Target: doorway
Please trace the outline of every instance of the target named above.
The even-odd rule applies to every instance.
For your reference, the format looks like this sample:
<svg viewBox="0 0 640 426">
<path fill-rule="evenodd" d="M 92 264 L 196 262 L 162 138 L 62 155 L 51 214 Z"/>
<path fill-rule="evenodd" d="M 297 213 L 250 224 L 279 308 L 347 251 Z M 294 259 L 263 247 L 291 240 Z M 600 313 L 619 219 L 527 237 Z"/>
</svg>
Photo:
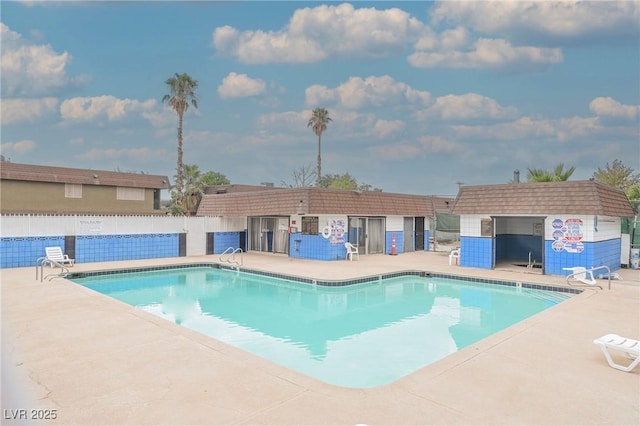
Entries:
<svg viewBox="0 0 640 426">
<path fill-rule="evenodd" d="M 521 270 L 535 273 L 544 274 L 545 242 L 545 217 L 538 216 L 524 217 L 491 217 L 494 224 L 493 268 L 505 268 L 515 270 Z"/>
<path fill-rule="evenodd" d="M 410 217 L 404 217 L 403 236 L 403 252 L 409 252 L 414 251 L 414 218 Z"/>
<path fill-rule="evenodd" d="M 249 220 L 249 245 L 248 249 L 253 251 L 277 253 L 287 254 L 289 251 L 289 236 L 288 232 L 289 222 L 289 217 L 251 217 Z"/>
<path fill-rule="evenodd" d="M 349 242 L 358 246 L 361 254 L 373 254 L 384 253 L 385 235 L 385 219 L 382 217 L 349 217 L 348 220 L 349 225 L 348 228 Z"/>
</svg>

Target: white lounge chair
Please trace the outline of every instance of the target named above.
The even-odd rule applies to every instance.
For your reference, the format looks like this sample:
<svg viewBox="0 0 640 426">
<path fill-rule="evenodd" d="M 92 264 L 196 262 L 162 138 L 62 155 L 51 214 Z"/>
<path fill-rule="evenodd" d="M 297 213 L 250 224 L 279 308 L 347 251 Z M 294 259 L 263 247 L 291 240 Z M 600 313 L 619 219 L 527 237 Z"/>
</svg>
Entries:
<svg viewBox="0 0 640 426">
<path fill-rule="evenodd" d="M 640 362 L 640 342 L 636 340 L 625 338 L 615 334 L 608 334 L 595 340 L 594 343 L 600 345 L 608 363 L 611 367 L 622 371 L 629 372 L 637 366 Z M 624 352 L 632 361 L 627 367 L 614 362 L 609 351 L 611 349 L 612 349 Z"/>
<path fill-rule="evenodd" d="M 46 258 L 45 262 L 49 261 L 49 265 L 53 267 L 57 265 L 64 265 L 73 266 L 76 260 L 69 258 L 67 254 L 63 254 L 61 247 L 45 247 Z"/>
<path fill-rule="evenodd" d="M 345 245 L 346 251 L 347 249 L 346 255 L 346 259 L 353 261 L 353 255 L 355 254 L 358 258 L 359 260 L 359 254 L 358 247 L 346 241 Z"/>
<path fill-rule="evenodd" d="M 568 280 L 571 276 L 576 280 L 588 285 L 594 286 L 598 286 L 597 282 L 595 279 L 591 270 L 588 270 L 584 267 L 577 266 L 579 267 L 563 268 L 563 270 L 570 271 L 572 272 L 567 276 L 567 282 L 569 282 Z"/>
</svg>

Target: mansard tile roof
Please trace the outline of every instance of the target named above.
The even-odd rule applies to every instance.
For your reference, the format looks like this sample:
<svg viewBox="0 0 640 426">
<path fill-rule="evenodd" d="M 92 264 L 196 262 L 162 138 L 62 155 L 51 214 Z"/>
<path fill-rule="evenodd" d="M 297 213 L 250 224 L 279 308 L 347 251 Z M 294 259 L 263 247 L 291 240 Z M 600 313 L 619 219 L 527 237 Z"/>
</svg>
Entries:
<svg viewBox="0 0 640 426">
<path fill-rule="evenodd" d="M 381 216 L 397 215 L 430 217 L 434 215 L 434 210 L 439 211 L 446 209 L 447 203 L 453 204 L 453 200 L 440 197 L 436 197 L 368 191 L 340 190 L 317 188 L 296 188 L 292 189 L 281 189 L 263 190 L 252 192 L 235 192 L 223 194 L 205 194 L 200 203 L 197 216 L 221 216 L 244 215 L 248 216 L 269 215 L 316 214 L 339 214 Z"/>
<path fill-rule="evenodd" d="M 598 182 L 590 180 L 579 181 L 498 184 L 494 185 L 462 186 L 456 199 L 452 212 L 457 215 L 476 214 L 499 215 L 567 214 L 602 215 L 617 217 L 632 217 L 635 213 L 624 192 L 617 188 Z"/>
</svg>

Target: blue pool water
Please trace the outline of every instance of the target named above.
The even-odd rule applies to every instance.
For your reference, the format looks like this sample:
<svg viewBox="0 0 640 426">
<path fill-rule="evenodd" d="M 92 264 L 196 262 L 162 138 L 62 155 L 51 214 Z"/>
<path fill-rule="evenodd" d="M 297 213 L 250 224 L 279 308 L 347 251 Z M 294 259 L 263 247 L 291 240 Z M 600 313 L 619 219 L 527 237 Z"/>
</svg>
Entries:
<svg viewBox="0 0 640 426">
<path fill-rule="evenodd" d="M 331 384 L 356 388 L 366 388 L 387 384 L 571 297 L 570 293 L 434 277 L 409 275 L 380 279 L 354 285 L 329 287 L 210 267 L 195 267 L 144 272 L 111 274 L 70 279 L 89 288 L 282 365 Z"/>
</svg>

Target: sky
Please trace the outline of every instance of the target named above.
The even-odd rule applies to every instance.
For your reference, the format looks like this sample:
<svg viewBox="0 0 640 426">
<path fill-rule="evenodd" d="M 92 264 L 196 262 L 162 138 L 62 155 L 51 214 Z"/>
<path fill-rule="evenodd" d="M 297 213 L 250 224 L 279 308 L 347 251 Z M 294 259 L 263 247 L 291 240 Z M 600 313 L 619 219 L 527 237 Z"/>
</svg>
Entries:
<svg viewBox="0 0 640 426">
<path fill-rule="evenodd" d="M 1 1 L 1 153 L 6 159 L 18 163 L 164 175 L 173 181 L 176 171 L 178 117 L 161 99 L 169 92 L 165 81 L 177 73 L 187 73 L 198 82 L 198 108 L 191 107 L 184 116 L 184 163 L 225 175 L 234 184 L 293 184 L 295 170 L 315 169 L 319 139 L 307 125 L 313 108 L 326 108 L 332 120 L 322 135 L 322 174 L 350 174 L 360 183 L 391 192 L 427 195 L 456 196 L 459 186 L 509 183 L 518 169 L 523 181 L 529 168 L 550 170 L 561 164 L 577 167 L 571 180 L 590 179 L 595 171 L 617 160 L 640 173 L 640 1 L 537 2 L 521 1 L 364 2 L 232 1 L 45 2 Z"/>
</svg>

